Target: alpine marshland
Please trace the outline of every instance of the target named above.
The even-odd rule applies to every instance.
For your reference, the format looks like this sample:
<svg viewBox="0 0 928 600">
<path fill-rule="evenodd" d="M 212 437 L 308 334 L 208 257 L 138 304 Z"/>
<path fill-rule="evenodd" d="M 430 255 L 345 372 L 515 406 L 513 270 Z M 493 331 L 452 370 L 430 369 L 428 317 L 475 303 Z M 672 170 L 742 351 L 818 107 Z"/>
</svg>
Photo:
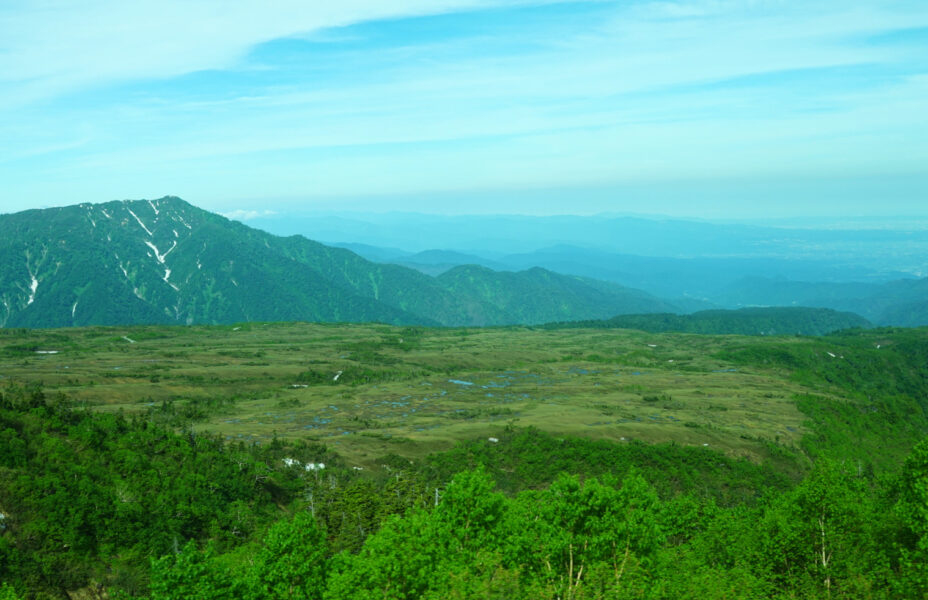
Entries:
<svg viewBox="0 0 928 600">
<path fill-rule="evenodd" d="M 597 308 L 575 290 L 613 291 L 634 310 L 647 293 L 540 270 L 529 291 L 514 290 L 513 274 L 486 269 L 448 294 L 436 279 L 403 266 L 388 266 L 300 238 L 280 238 L 241 226 L 174 199 L 77 206 L 1 217 L 9 326 L 0 330 L 3 443 L 0 555 L 7 597 L 240 598 L 423 598 L 440 595 L 465 598 L 786 597 L 912 597 L 924 590 L 928 335 L 924 328 L 878 327 L 856 314 L 825 308 L 778 307 L 704 310 L 686 314 L 644 313 L 594 320 Z M 276 316 L 341 310 L 342 322 L 229 321 L 243 315 Z M 433 321 L 504 315 L 515 306 L 528 324 L 434 326 Z M 303 304 L 261 293 L 287 286 Z M 146 318 L 156 324 L 132 324 L 131 299 Z M 95 278 L 80 280 L 88 259 L 99 265 Z M 563 312 L 583 320 L 539 323 Z M 259 289 L 249 284 L 251 272 L 263 273 Z M 395 322 L 369 322 L 371 313 Z"/>
<path fill-rule="evenodd" d="M 928 12 L 923 2 L 821 2 L 366 0 L 338 3 L 23 1 L 0 5 L 0 600 L 430 600 L 928 599 L 928 113 L 925 109 Z"/>
</svg>

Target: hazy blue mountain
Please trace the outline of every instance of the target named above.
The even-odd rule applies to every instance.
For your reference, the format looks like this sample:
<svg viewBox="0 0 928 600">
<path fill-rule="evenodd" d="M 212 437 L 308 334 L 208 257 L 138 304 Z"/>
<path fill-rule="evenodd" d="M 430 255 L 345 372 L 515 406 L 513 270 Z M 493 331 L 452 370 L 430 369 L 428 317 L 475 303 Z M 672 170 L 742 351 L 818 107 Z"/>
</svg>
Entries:
<svg viewBox="0 0 928 600">
<path fill-rule="evenodd" d="M 468 265 L 479 265 L 497 271 L 514 270 L 510 266 L 498 261 L 471 254 L 447 250 L 428 250 L 403 257 L 388 262 L 408 267 L 433 276 L 437 276 L 457 266 Z"/>
<path fill-rule="evenodd" d="M 506 270 L 508 265 L 501 262 L 473 254 L 464 253 L 450 250 L 427 250 L 404 257 L 403 260 L 412 263 L 426 265 L 469 265 L 471 264 L 485 266 L 494 270 Z"/>
<path fill-rule="evenodd" d="M 480 256 L 451 250 L 442 250 L 436 249 L 413 253 L 394 248 L 385 248 L 359 243 L 331 243 L 332 246 L 348 249 L 368 260 L 375 262 L 395 264 L 408 267 L 429 275 L 436 276 L 447 271 L 456 266 L 465 265 L 480 265 L 495 270 L 512 270 L 512 267 L 501 262 Z"/>
<path fill-rule="evenodd" d="M 630 288 L 642 290 L 672 303 L 678 313 L 689 313 L 716 308 L 735 308 L 760 306 L 819 307 L 860 314 L 875 324 L 913 326 L 928 324 L 928 280 L 914 278 L 901 271 L 877 271 L 853 262 L 769 257 L 699 258 L 648 257 L 613 253 L 575 246 L 560 245 L 527 253 L 507 255 L 492 259 L 481 256 L 450 251 L 430 251 L 404 257 L 396 262 L 436 275 L 463 264 L 479 264 L 499 270 L 524 270 L 540 266 L 555 272 L 614 282 Z M 406 262 L 410 256 L 423 256 L 446 260 L 444 265 L 412 265 Z"/>
<path fill-rule="evenodd" d="M 890 307 L 881 312 L 878 318 L 878 322 L 882 324 L 909 327 L 916 327 L 928 324 L 928 300 L 920 300 L 911 302 L 898 304 Z"/>
<path fill-rule="evenodd" d="M 716 303 L 735 304 L 721 293 L 746 277 L 761 274 L 766 277 L 811 281 L 883 281 L 904 276 L 904 273 L 879 273 L 854 263 L 806 259 L 801 260 L 772 257 L 706 257 L 684 258 L 643 256 L 612 253 L 594 249 L 562 245 L 533 252 L 502 257 L 499 261 L 514 269 L 522 269 L 539 266 L 556 271 L 611 281 L 666 297 L 684 296 L 703 299 Z"/>
<path fill-rule="evenodd" d="M 741 278 L 719 293 L 719 298 L 725 305 L 734 306 L 812 306 L 816 307 L 859 306 L 858 300 L 877 294 L 882 288 L 882 284 L 858 282 L 802 281 L 789 280 L 782 277 L 775 278 L 755 276 Z M 866 309 L 867 317 L 872 316 L 872 310 Z"/>
<path fill-rule="evenodd" d="M 636 256 L 574 246 L 561 245 L 527 253 L 508 255 L 493 259 L 483 256 L 447 250 L 436 250 L 400 255 L 366 247 L 367 256 L 380 256 L 377 260 L 411 267 L 431 275 L 438 275 L 456 266 L 474 264 L 498 270 L 522 270 L 541 267 L 555 272 L 614 282 L 668 299 L 684 313 L 719 307 L 734 308 L 753 305 L 832 306 L 839 300 L 862 297 L 877 293 L 880 284 L 907 275 L 901 272 L 877 272 L 854 263 L 761 257 L 733 258 L 683 258 Z"/>
<path fill-rule="evenodd" d="M 401 213 L 357 215 L 310 215 L 290 214 L 265 217 L 249 221 L 252 225 L 279 234 L 299 233 L 325 242 L 356 242 L 377 246 L 399 248 L 411 253 L 434 249 L 452 250 L 497 260 L 506 255 L 531 253 L 560 245 L 588 248 L 610 254 L 682 258 L 762 258 L 825 263 L 840 267 L 841 273 L 858 271 L 853 280 L 887 280 L 901 277 L 900 273 L 921 276 L 926 266 L 924 256 L 928 255 L 928 230 L 921 223 L 893 221 L 884 229 L 865 229 L 874 225 L 870 222 L 833 224 L 812 222 L 798 228 L 793 222 L 778 227 L 608 215 L 543 217 L 508 215 L 449 216 Z M 786 278 L 811 280 L 804 276 L 788 274 Z"/>
<path fill-rule="evenodd" d="M 537 270 L 526 273 L 497 273 L 484 269 L 469 287 L 458 277 L 434 278 L 403 266 L 373 263 L 348 250 L 328 246 L 297 236 L 281 238 L 201 210 L 175 197 L 148 201 L 121 201 L 24 212 L 0 217 L 0 327 L 39 327 L 128 323 L 220 323 L 260 320 L 364 321 L 458 325 L 487 325 L 543 322 L 547 320 L 597 318 L 607 314 L 676 309 L 642 292 Z M 528 293 L 538 297 L 526 304 L 514 301 Z"/>
<path fill-rule="evenodd" d="M 743 279 L 729 289 L 722 298 L 727 303 L 741 305 L 762 305 L 766 306 L 787 305 L 831 308 L 856 313 L 879 325 L 915 326 L 928 325 L 928 278 L 899 280 L 878 284 L 858 283 L 809 282 L 754 277 Z"/>
<path fill-rule="evenodd" d="M 855 306 L 872 314 L 871 320 L 879 324 L 903 326 L 919 326 L 928 324 L 928 278 L 914 280 L 905 280 L 890 282 L 881 286 L 877 292 L 849 304 Z"/>
<path fill-rule="evenodd" d="M 471 318 L 477 321 L 484 320 L 492 323 L 497 314 L 507 315 L 511 322 L 526 323 L 539 323 L 562 320 L 573 320 L 578 313 L 595 314 L 602 318 L 620 313 L 675 311 L 676 307 L 646 293 L 606 282 L 559 274 L 539 268 L 518 272 L 496 272 L 481 266 L 469 265 L 456 267 L 437 277 L 437 281 L 446 289 L 468 300 Z M 481 313 L 489 307 L 498 312 Z"/>
<path fill-rule="evenodd" d="M 411 253 L 395 248 L 384 248 L 361 243 L 331 243 L 330 246 L 347 249 L 364 258 L 370 261 L 377 262 L 395 262 L 411 255 Z"/>
</svg>

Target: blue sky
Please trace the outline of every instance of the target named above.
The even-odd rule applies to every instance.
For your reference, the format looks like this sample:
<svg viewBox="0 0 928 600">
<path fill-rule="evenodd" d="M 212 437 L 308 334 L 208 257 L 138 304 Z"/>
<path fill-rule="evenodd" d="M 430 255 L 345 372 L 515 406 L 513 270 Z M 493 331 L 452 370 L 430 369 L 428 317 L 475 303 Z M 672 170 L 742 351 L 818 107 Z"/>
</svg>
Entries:
<svg viewBox="0 0 928 600">
<path fill-rule="evenodd" d="M 620 212 L 720 218 L 755 218 L 812 215 L 928 215 L 928 4 L 922 0 L 897 2 L 721 0 L 659 2 L 467 0 L 217 1 L 5 1 L 0 6 L 0 211 L 173 194 L 212 211 L 238 215 L 320 210 L 557 214 Z"/>
</svg>

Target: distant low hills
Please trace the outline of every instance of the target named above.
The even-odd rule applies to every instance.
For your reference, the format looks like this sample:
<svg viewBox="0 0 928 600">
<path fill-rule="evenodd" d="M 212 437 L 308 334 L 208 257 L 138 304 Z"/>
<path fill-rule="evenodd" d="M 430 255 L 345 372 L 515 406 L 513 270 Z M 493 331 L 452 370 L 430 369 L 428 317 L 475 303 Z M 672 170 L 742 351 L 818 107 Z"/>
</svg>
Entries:
<svg viewBox="0 0 928 600">
<path fill-rule="evenodd" d="M 406 265 L 428 274 L 437 275 L 464 263 L 478 264 L 498 270 L 522 270 L 539 267 L 560 273 L 612 282 L 666 299 L 682 313 L 719 308 L 731 309 L 756 306 L 817 307 L 857 313 L 877 325 L 900 326 L 928 326 L 928 278 L 915 278 L 913 274 L 891 268 L 875 269 L 862 266 L 856 258 L 826 259 L 814 257 L 662 257 L 630 255 L 568 245 L 557 245 L 526 253 L 499 256 L 493 259 L 450 251 L 426 251 L 411 255 L 398 249 L 383 250 L 370 246 L 358 247 L 357 251 L 372 261 Z"/>
<path fill-rule="evenodd" d="M 375 321 L 398 324 L 447 325 L 537 324 L 542 322 L 606 318 L 615 314 L 676 311 L 677 307 L 644 292 L 609 283 L 537 269 L 514 273 L 471 266 L 457 267 L 436 278 L 403 266 L 373 263 L 348 250 L 326 246 L 299 236 L 280 238 L 194 207 L 180 198 L 168 197 L 156 200 L 119 201 L 22 212 L 0 216 L 0 327 L 54 327 L 84 325 L 148 323 L 179 324 L 293 320 L 358 322 Z"/>
<path fill-rule="evenodd" d="M 548 328 L 610 328 L 635 329 L 654 333 L 673 332 L 708 334 L 771 335 L 824 335 L 838 330 L 871 327 L 871 323 L 857 314 L 821 308 L 789 307 L 747 308 L 736 310 L 706 310 L 687 315 L 663 314 L 620 315 L 609 319 L 601 320 L 548 324 Z"/>
<path fill-rule="evenodd" d="M 469 316 L 472 320 L 489 322 L 505 320 L 517 323 L 540 323 L 561 320 L 574 320 L 574 317 L 563 318 L 565 314 L 596 314 L 603 318 L 622 313 L 657 312 L 676 310 L 674 306 L 644 292 L 605 282 L 574 276 L 557 274 L 537 267 L 521 272 L 497 272 L 485 267 L 471 265 L 455 267 L 435 279 L 441 286 L 466 302 Z M 485 309 L 493 312 L 484 314 Z"/>
<path fill-rule="evenodd" d="M 723 298 L 726 303 L 761 303 L 772 305 L 793 305 L 832 308 L 836 310 L 854 312 L 879 325 L 912 327 L 928 325 L 928 278 L 916 279 L 902 279 L 878 284 L 853 282 L 819 282 L 787 281 L 762 277 L 751 277 L 742 280 L 727 290 Z"/>
</svg>

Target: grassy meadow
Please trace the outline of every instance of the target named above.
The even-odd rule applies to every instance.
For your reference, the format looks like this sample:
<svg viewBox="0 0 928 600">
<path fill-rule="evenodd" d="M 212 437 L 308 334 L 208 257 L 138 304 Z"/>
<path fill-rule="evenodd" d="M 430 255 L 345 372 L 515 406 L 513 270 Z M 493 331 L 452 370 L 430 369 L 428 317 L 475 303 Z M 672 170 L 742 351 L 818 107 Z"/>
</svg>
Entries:
<svg viewBox="0 0 928 600">
<path fill-rule="evenodd" d="M 762 459 L 773 442 L 793 446 L 802 438 L 804 417 L 792 398 L 807 391 L 779 370 L 729 363 L 716 357 L 745 337 L 646 333 L 628 330 L 538 330 L 526 328 L 435 329 L 366 325 L 270 323 L 229 326 L 85 328 L 52 330 L 5 330 L 0 338 L 0 382 L 41 383 L 48 393 L 60 392 L 94 410 L 146 413 L 221 435 L 230 440 L 265 441 L 275 437 L 323 442 L 357 467 L 374 468 L 379 457 L 390 453 L 413 458 L 451 447 L 458 440 L 495 436 L 508 425 L 533 426 L 550 433 L 620 441 L 669 442 L 710 447 L 733 456 Z M 812 345 L 814 339 L 783 337 L 780 342 Z"/>
<path fill-rule="evenodd" d="M 245 323 L 231 326 L 78 328 L 55 330 L 0 329 L 0 548 L 0 598 L 62 598 L 106 588 L 129 600 L 292 597 L 293 572 L 283 571 L 280 593 L 264 589 L 276 565 L 302 565 L 314 598 L 644 598 L 913 598 L 927 595 L 924 481 L 928 478 L 928 329 L 850 329 L 819 337 L 680 334 L 597 328 L 405 328 L 374 324 Z M 394 577 L 390 568 L 412 560 L 415 567 Z M 575 556 L 584 564 L 585 584 L 573 572 Z M 835 561 L 820 562 L 826 538 Z M 305 466 L 324 461 L 325 471 Z"/>
</svg>

